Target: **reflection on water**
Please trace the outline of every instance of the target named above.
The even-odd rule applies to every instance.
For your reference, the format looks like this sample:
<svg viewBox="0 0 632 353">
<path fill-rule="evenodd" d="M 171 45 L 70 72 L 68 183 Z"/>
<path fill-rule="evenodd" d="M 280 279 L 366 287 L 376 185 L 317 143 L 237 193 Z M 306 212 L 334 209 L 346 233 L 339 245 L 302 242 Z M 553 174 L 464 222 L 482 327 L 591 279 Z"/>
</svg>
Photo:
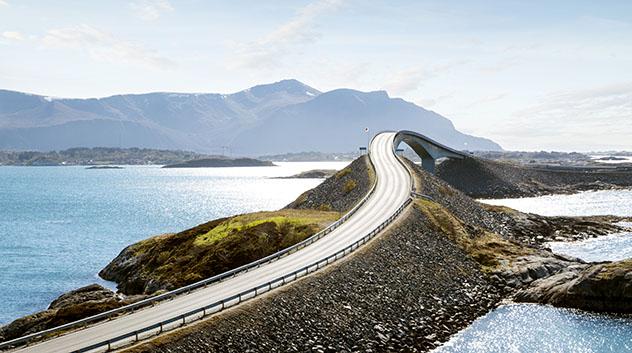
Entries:
<svg viewBox="0 0 632 353">
<path fill-rule="evenodd" d="M 632 190 L 608 190 L 583 192 L 571 195 L 553 195 L 527 198 L 505 199 L 479 200 L 487 204 L 508 206 L 523 212 L 534 213 L 547 216 L 579 216 L 602 215 L 632 216 Z"/>
<path fill-rule="evenodd" d="M 632 318 L 599 315 L 541 305 L 521 304 L 503 305 L 475 321 L 472 325 L 454 336 L 448 343 L 432 351 L 436 353 L 507 353 L 511 352 L 572 353 L 605 352 L 632 352 Z"/>
<path fill-rule="evenodd" d="M 576 257 L 588 262 L 615 261 L 632 258 L 632 233 L 620 233 L 574 242 L 552 242 L 547 244 L 553 252 L 560 254 Z"/>
</svg>

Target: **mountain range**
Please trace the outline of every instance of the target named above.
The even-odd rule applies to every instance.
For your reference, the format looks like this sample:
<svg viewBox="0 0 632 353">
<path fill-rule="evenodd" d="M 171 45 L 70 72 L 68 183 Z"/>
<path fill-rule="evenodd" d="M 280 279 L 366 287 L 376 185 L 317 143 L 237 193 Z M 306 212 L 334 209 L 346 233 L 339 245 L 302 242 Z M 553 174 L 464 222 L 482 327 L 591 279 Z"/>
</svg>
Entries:
<svg viewBox="0 0 632 353">
<path fill-rule="evenodd" d="M 385 91 L 365 92 L 348 89 L 338 89 L 323 93 L 296 80 L 285 80 L 275 83 L 256 86 L 233 94 L 152 93 L 119 95 L 96 99 L 61 99 L 0 89 L 0 149 L 49 151 L 77 147 L 136 147 L 187 150 L 206 153 L 229 152 L 236 155 L 256 155 L 306 151 L 335 152 L 352 151 L 367 143 L 366 127 L 372 133 L 383 130 L 407 129 L 417 131 L 457 149 L 478 150 L 502 150 L 499 145 L 490 140 L 461 133 L 443 116 L 398 98 L 391 98 Z"/>
</svg>

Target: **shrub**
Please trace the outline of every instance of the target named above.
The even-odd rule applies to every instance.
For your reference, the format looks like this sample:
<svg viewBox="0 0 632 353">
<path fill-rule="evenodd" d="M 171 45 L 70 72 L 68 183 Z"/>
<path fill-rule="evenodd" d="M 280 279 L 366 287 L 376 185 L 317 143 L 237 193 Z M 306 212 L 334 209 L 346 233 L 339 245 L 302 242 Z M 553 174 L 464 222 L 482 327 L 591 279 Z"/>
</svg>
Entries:
<svg viewBox="0 0 632 353">
<path fill-rule="evenodd" d="M 357 182 L 353 179 L 349 179 L 344 185 L 343 189 L 345 193 L 348 193 L 355 189 L 357 185 Z"/>
</svg>

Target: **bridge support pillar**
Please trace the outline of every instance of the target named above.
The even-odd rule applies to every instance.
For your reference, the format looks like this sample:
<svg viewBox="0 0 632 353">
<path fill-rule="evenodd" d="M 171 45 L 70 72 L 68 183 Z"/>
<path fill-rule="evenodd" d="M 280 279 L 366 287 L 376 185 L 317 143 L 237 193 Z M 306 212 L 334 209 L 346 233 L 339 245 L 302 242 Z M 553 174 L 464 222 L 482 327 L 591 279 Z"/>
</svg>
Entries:
<svg viewBox="0 0 632 353">
<path fill-rule="evenodd" d="M 425 157 L 420 159 L 422 159 L 422 166 L 424 170 L 431 174 L 434 174 L 435 170 L 435 159 L 431 157 Z"/>
<path fill-rule="evenodd" d="M 421 158 L 423 169 L 429 173 L 434 174 L 435 172 L 435 163 L 437 159 L 444 158 L 453 158 L 462 159 L 468 156 L 464 153 L 453 149 L 420 134 L 410 131 L 404 130 L 397 132 L 394 141 L 395 150 L 401 142 L 405 143 Z"/>
</svg>

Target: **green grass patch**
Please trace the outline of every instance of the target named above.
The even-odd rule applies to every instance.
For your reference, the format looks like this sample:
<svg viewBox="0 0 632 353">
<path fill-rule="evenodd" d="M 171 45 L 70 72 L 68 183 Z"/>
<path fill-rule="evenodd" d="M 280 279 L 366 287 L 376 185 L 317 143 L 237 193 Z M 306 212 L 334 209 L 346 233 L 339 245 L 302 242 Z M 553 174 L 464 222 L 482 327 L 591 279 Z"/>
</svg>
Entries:
<svg viewBox="0 0 632 353">
<path fill-rule="evenodd" d="M 627 276 L 627 274 L 632 272 L 632 259 L 625 259 L 627 260 L 618 261 L 610 263 L 603 265 L 602 269 L 594 276 L 598 279 L 603 280 L 610 280 L 616 277 L 620 277 Z"/>
<path fill-rule="evenodd" d="M 257 228 L 265 232 L 263 225 L 268 224 L 274 226 L 278 230 L 285 230 L 288 232 L 303 232 L 316 231 L 338 219 L 340 215 L 336 212 L 286 209 L 286 210 L 271 212 L 261 212 L 236 216 L 224 221 L 206 233 L 198 235 L 194 241 L 194 245 L 199 246 L 204 246 L 211 245 L 229 236 L 250 232 L 257 233 Z"/>
<path fill-rule="evenodd" d="M 357 187 L 357 184 L 356 180 L 352 179 L 351 179 L 344 183 L 343 189 L 345 193 L 348 193 L 352 191 Z"/>
<path fill-rule="evenodd" d="M 335 174 L 335 178 L 338 179 L 342 178 L 347 175 L 351 173 L 352 172 L 351 168 L 347 167 L 339 171 Z"/>
</svg>

